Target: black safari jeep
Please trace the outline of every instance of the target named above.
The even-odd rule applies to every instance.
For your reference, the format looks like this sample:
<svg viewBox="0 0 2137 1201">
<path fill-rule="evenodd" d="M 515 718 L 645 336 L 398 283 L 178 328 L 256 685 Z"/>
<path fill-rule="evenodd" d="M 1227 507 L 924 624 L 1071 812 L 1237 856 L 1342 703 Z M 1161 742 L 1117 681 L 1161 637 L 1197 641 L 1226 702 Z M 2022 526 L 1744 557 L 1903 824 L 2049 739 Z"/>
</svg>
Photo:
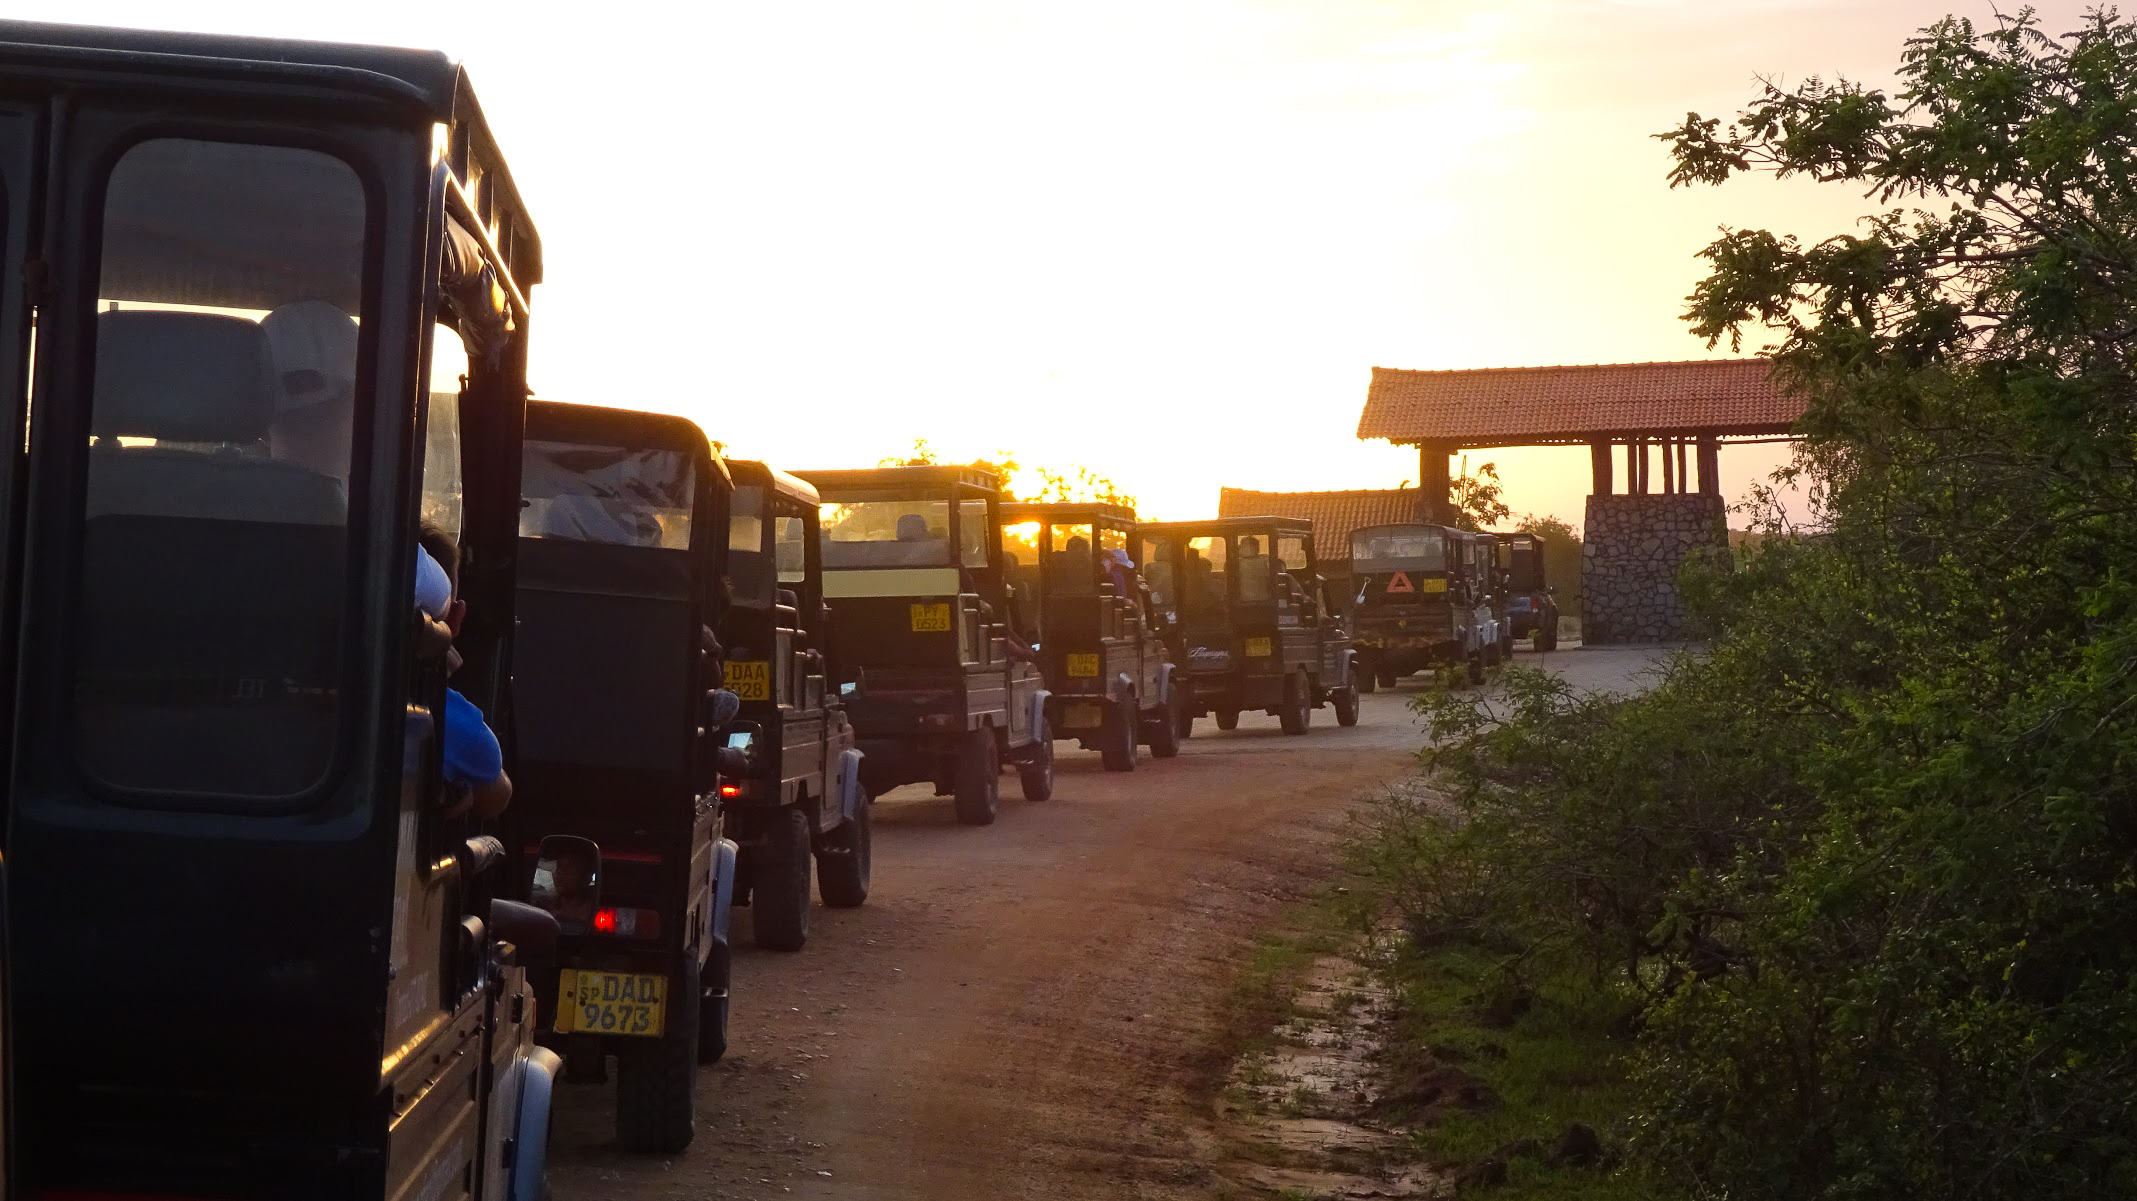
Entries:
<svg viewBox="0 0 2137 1201">
<path fill-rule="evenodd" d="M 992 473 L 967 467 L 919 466 L 800 473 L 821 493 L 821 550 L 825 594 L 832 608 L 831 666 L 863 751 L 862 780 L 871 797 L 906 783 L 932 782 L 937 795 L 953 795 L 956 818 L 967 825 L 989 825 L 997 817 L 1002 763 L 1017 764 L 1027 800 L 1046 800 L 1053 788 L 1052 738 L 1046 727 L 1047 694 L 1033 657 L 1006 627 L 1008 604 L 998 514 L 1000 487 Z"/>
<path fill-rule="evenodd" d="M 1556 650 L 1558 641 L 1559 609 L 1545 573 L 1546 540 L 1540 535 L 1524 531 L 1498 534 L 1498 562 L 1507 595 L 1507 617 L 1510 624 L 1509 637 L 1513 639 L 1532 638 L 1537 650 L 1547 652 Z"/>
<path fill-rule="evenodd" d="M 1362 689 L 1393 685 L 1404 676 L 1445 665 L 1463 666 L 1471 682 L 1483 682 L 1487 665 L 1498 662 L 1506 645 L 1494 611 L 1494 573 L 1489 552 L 1494 537 L 1421 522 L 1359 528 L 1352 533 L 1351 558 L 1356 591 L 1351 613 Z"/>
<path fill-rule="evenodd" d="M 730 462 L 735 481 L 728 554 L 732 604 L 717 631 L 726 649 L 726 683 L 741 700 L 739 730 L 752 745 L 752 769 L 721 786 L 730 831 L 742 846 L 741 879 L 757 945 L 776 950 L 799 950 L 807 938 L 812 860 L 822 900 L 832 908 L 855 908 L 867 900 L 870 880 L 870 798 L 861 781 L 862 759 L 847 715 L 828 679 L 823 648 L 828 624 L 819 541 L 819 499 L 814 486 L 759 462 Z"/>
<path fill-rule="evenodd" d="M 519 534 L 519 621 L 513 692 L 520 759 L 517 799 L 505 818 L 528 901 L 555 914 L 562 927 L 558 981 L 543 1041 L 564 1052 L 571 1079 L 603 1079 L 608 1055 L 617 1057 L 616 1133 L 626 1149 L 675 1153 L 692 1142 L 695 1068 L 725 1051 L 729 985 L 728 912 L 736 875 L 737 845 L 723 838 L 718 792 L 718 668 L 707 637 L 723 608 L 729 478 L 698 426 L 681 417 L 536 401 L 528 409 Z"/>
<path fill-rule="evenodd" d="M 1192 716 L 1214 715 L 1220 730 L 1235 729 L 1240 712 L 1256 708 L 1279 718 L 1285 734 L 1306 734 L 1313 708 L 1332 704 L 1340 726 L 1355 726 L 1360 706 L 1352 672 L 1353 652 L 1336 601 L 1312 567 L 1312 527 L 1309 521 L 1276 517 L 1239 517 L 1192 522 L 1147 523 L 1138 527 L 1138 561 L 1159 605 L 1179 612 L 1186 681 L 1193 690 Z"/>
<path fill-rule="evenodd" d="M 16 444 L 0 462 L 0 607 L 9 932 L 10 1195 L 19 1198 L 467 1197 L 540 1198 L 555 1056 L 530 1041 L 537 1012 L 525 965 L 553 952 L 556 922 L 494 898 L 504 853 L 470 815 L 504 800 L 481 714 L 500 714 L 514 625 L 514 549 L 531 287 L 541 278 L 541 246 L 464 73 L 443 55 L 412 50 L 1 22 L 0 33 L 0 389 Z M 461 628 L 446 574 L 418 556 L 419 520 L 428 518 L 463 550 Z"/>
<path fill-rule="evenodd" d="M 1175 688 L 1164 635 L 1165 614 L 1154 606 L 1132 565 L 1131 549 L 1137 525 L 1132 511 L 1116 505 L 1092 503 L 1012 503 L 1002 506 L 1005 564 L 1016 592 L 1011 605 L 1022 635 L 1034 645 L 1049 690 L 1048 721 L 1054 739 L 1075 738 L 1084 749 L 1099 748 L 1106 771 L 1132 771 L 1137 763 L 1139 745 L 1147 745 L 1157 759 L 1177 756 L 1185 701 Z"/>
</svg>

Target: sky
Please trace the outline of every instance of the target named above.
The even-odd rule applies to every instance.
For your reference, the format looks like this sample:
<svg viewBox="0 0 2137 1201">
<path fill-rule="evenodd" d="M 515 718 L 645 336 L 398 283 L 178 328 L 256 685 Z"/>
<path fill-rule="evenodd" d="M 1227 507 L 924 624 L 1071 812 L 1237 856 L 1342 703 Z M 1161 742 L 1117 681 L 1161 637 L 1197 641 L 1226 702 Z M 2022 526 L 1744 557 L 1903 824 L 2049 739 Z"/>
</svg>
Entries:
<svg viewBox="0 0 2137 1201">
<path fill-rule="evenodd" d="M 1986 0 L 942 0 L 727 1 L 528 8 L 498 21 L 489 9 L 387 0 L 326 7 L 238 0 L 16 0 L 13 17 L 444 48 L 464 60 L 545 243 L 547 279 L 534 293 L 532 384 L 542 397 L 684 413 L 736 454 L 790 468 L 868 466 L 923 439 L 947 459 L 1010 454 L 1028 468 L 1092 469 L 1139 498 L 1145 517 L 1180 520 L 1213 513 L 1220 486 L 1284 490 L 1414 485 L 1416 452 L 1354 438 L 1371 366 L 1436 369 L 1717 358 L 1678 318 L 1720 227 L 1761 227 L 1817 239 L 1846 231 L 1871 205 L 1847 188 L 1757 180 L 1672 192 L 1659 133 L 1692 112 L 1732 117 L 1765 78 L 1888 81 L 1906 35 L 1948 13 L 1992 22 Z M 1468 464 L 1496 463 L 1512 510 L 1580 522 L 1589 480 L 1586 448 L 1472 451 Z M 1783 446 L 1725 450 L 1723 492 L 1736 500 L 1787 457 Z M 2054 31 L 2074 25 L 2080 3 L 2037 4 Z"/>
</svg>

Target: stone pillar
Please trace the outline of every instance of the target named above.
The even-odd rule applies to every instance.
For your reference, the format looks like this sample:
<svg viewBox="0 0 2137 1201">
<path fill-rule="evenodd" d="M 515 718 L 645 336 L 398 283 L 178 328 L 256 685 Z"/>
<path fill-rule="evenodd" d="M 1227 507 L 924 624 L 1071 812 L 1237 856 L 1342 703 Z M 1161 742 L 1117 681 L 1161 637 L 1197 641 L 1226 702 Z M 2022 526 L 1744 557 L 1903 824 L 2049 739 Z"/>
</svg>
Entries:
<svg viewBox="0 0 2137 1201">
<path fill-rule="evenodd" d="M 1676 573 L 1689 557 L 1714 550 L 1727 554 L 1725 507 L 1720 496 L 1701 492 L 1657 495 L 1592 495 L 1587 499 L 1582 552 L 1582 639 L 1589 644 L 1672 641 L 1684 637 L 1684 616 L 1675 585 Z"/>
</svg>

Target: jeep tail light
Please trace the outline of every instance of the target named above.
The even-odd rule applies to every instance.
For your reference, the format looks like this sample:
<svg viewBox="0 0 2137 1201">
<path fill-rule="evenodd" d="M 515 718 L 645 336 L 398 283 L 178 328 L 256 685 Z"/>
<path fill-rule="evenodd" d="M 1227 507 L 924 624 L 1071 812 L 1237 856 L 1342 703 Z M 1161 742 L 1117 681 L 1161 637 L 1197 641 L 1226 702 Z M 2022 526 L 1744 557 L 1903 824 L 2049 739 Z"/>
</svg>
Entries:
<svg viewBox="0 0 2137 1201">
<path fill-rule="evenodd" d="M 629 938 L 657 938 L 660 933 L 660 914 L 655 909 L 602 907 L 595 912 L 592 924 L 593 931 L 598 934 Z"/>
</svg>

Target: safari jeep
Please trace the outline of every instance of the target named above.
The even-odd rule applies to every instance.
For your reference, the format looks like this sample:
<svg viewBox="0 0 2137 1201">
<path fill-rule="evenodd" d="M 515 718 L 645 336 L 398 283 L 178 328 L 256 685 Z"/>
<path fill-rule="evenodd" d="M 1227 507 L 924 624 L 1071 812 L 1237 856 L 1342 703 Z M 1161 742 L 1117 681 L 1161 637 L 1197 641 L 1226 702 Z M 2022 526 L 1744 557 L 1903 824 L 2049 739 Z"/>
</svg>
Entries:
<svg viewBox="0 0 2137 1201">
<path fill-rule="evenodd" d="M 1309 521 L 1276 517 L 1241 517 L 1192 522 L 1142 524 L 1137 531 L 1139 565 L 1160 604 L 1178 609 L 1192 716 L 1213 715 L 1220 730 L 1235 730 L 1241 711 L 1256 710 L 1278 717 L 1284 734 L 1303 735 L 1309 728 L 1312 709 L 1331 704 L 1342 727 L 1358 721 L 1358 693 L 1352 677 L 1353 652 L 1337 606 L 1312 568 L 1312 529 Z"/>
<path fill-rule="evenodd" d="M 1115 505 L 1090 503 L 1015 503 L 1002 507 L 1005 563 L 1017 592 L 1013 604 L 1024 635 L 1035 644 L 1050 696 L 1047 717 L 1054 739 L 1075 738 L 1084 749 L 1099 748 L 1106 771 L 1132 771 L 1141 745 L 1147 745 L 1155 758 L 1170 758 L 1179 754 L 1183 699 L 1176 689 L 1163 635 L 1164 613 L 1148 602 L 1147 589 L 1131 583 L 1132 573 L 1108 573 L 1109 555 L 1128 563 L 1136 525 L 1132 511 Z"/>
<path fill-rule="evenodd" d="M 726 649 L 726 681 L 741 701 L 742 727 L 754 745 L 751 772 L 722 784 L 723 802 L 731 830 L 742 846 L 741 878 L 757 945 L 775 950 L 798 951 L 807 940 L 812 862 L 823 902 L 833 908 L 855 908 L 867 901 L 871 871 L 871 808 L 851 723 L 828 679 L 824 647 L 829 615 L 824 602 L 818 494 L 808 483 L 758 462 L 731 462 L 736 485 L 727 565 L 733 601 L 718 630 Z"/>
<path fill-rule="evenodd" d="M 1491 609 L 1491 564 L 1479 560 L 1479 548 L 1492 538 L 1428 523 L 1363 527 L 1352 533 L 1351 558 L 1356 591 L 1351 610 L 1362 690 L 1394 685 L 1399 678 L 1446 664 L 1464 665 L 1472 682 L 1482 682 L 1487 661 L 1497 662 L 1503 643 Z"/>
<path fill-rule="evenodd" d="M 572 1080 L 602 1079 L 610 1055 L 617 1060 L 616 1134 L 626 1149 L 676 1154 L 692 1141 L 695 1068 L 725 1051 L 730 979 L 728 915 L 737 874 L 737 845 L 723 837 L 718 772 L 719 670 L 705 633 L 721 619 L 730 481 L 699 427 L 681 417 L 539 401 L 529 405 L 519 526 L 519 628 L 513 691 L 520 758 L 518 796 L 505 821 L 527 900 L 554 915 L 562 926 L 556 992 L 545 989 L 546 1043 L 564 1052 Z"/>
<path fill-rule="evenodd" d="M 820 491 L 824 593 L 832 608 L 831 667 L 864 754 L 860 778 L 871 797 L 907 783 L 932 783 L 937 795 L 952 795 L 957 819 L 967 825 L 990 825 L 998 815 L 1001 766 L 1016 764 L 1027 800 L 1043 801 L 1053 794 L 1053 755 L 1040 670 L 1005 626 L 1009 609 L 998 515 L 1000 487 L 992 473 L 967 467 L 919 466 L 799 473 Z"/>
<path fill-rule="evenodd" d="M 1545 539 L 1535 533 L 1523 532 L 1498 534 L 1498 563 L 1505 585 L 1511 639 L 1533 639 L 1537 651 L 1555 651 L 1558 639 L 1559 610 L 1545 574 Z"/>
<path fill-rule="evenodd" d="M 463 815 L 473 800 L 444 780 L 441 727 L 450 682 L 485 714 L 501 713 L 514 623 L 514 550 L 531 289 L 541 277 L 541 246 L 464 73 L 443 55 L 410 50 L 0 22 L 0 395 L 29 445 L 0 460 L 0 663 L 9 696 L 39 698 L 6 714 L 9 1072 L 18 1102 L 8 1142 L 16 1198 L 540 1198 L 555 1057 L 530 1041 L 539 1014 L 522 960 L 554 954 L 555 921 L 490 895 L 507 884 L 501 847 Z M 417 604 L 419 518 L 457 536 L 464 555 L 458 673 L 444 595 Z"/>
</svg>

